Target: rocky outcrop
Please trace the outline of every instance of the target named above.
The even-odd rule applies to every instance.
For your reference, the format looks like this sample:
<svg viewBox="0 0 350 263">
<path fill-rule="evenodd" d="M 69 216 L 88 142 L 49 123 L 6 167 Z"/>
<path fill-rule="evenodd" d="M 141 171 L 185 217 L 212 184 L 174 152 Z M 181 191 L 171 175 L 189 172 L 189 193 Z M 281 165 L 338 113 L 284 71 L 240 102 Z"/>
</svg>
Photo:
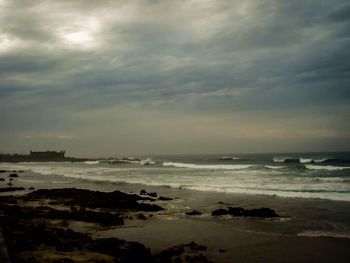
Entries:
<svg viewBox="0 0 350 263">
<path fill-rule="evenodd" d="M 72 188 L 66 188 L 64 189 L 43 189 L 35 191 L 29 194 L 27 198 L 32 199 L 54 199 L 58 203 L 60 203 L 71 206 L 80 206 L 90 208 L 105 208 L 121 210 L 148 211 L 159 211 L 164 209 L 156 204 L 151 204 L 139 202 L 137 201 L 149 200 L 134 194 L 127 194 L 119 191 L 109 192 L 103 192 Z"/>
<path fill-rule="evenodd" d="M 229 215 L 237 217 L 243 217 L 241 216 L 248 217 L 252 217 L 271 218 L 278 217 L 278 215 L 273 209 L 267 208 L 249 209 L 245 209 L 241 207 L 228 207 L 228 209 L 223 209 L 223 208 L 215 210 L 212 212 L 212 216 L 216 216 Z"/>
</svg>

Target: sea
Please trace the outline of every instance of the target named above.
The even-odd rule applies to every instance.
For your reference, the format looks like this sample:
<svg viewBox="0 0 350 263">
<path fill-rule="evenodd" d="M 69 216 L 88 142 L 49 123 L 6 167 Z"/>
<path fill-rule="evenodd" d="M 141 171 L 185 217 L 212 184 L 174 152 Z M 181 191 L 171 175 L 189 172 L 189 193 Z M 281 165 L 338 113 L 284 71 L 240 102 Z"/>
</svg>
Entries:
<svg viewBox="0 0 350 263">
<path fill-rule="evenodd" d="M 85 181 L 120 183 L 133 183 L 156 186 L 165 186 L 173 188 L 230 193 L 271 195 L 283 197 L 314 198 L 342 201 L 350 201 L 350 152 L 336 152 L 334 153 L 287 153 L 249 154 L 214 154 L 192 155 L 188 154 L 152 156 L 142 156 L 130 157 L 121 163 L 117 158 L 100 159 L 82 162 L 33 162 L 11 163 L 0 163 L 0 169 L 9 170 L 22 170 L 30 172 L 41 178 L 59 178 L 64 179 L 73 178 Z"/>
</svg>

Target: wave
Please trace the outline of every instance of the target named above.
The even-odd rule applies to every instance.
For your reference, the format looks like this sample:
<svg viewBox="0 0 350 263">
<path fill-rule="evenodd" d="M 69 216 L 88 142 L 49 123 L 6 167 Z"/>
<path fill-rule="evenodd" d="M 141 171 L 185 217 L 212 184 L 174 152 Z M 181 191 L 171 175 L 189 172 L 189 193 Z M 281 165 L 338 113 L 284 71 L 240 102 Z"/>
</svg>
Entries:
<svg viewBox="0 0 350 263">
<path fill-rule="evenodd" d="M 243 160 L 241 158 L 237 157 L 232 157 L 225 156 L 221 157 L 218 159 L 226 161 L 235 160 Z"/>
<path fill-rule="evenodd" d="M 317 178 L 312 178 L 316 181 L 332 182 L 343 182 L 347 181 L 343 178 L 339 177 L 315 177 Z"/>
<path fill-rule="evenodd" d="M 312 170 L 323 170 L 334 171 L 338 171 L 348 169 L 350 169 L 350 167 L 335 166 L 327 165 L 305 165 L 306 168 Z"/>
<path fill-rule="evenodd" d="M 333 158 L 318 158 L 320 159 L 312 158 L 308 158 L 302 157 L 296 158 L 298 157 L 280 156 L 275 156 L 277 157 L 273 157 L 273 162 L 278 163 L 299 163 L 303 164 L 310 163 L 320 163 L 327 164 L 344 163 L 348 163 L 350 162 L 349 160 Z"/>
<path fill-rule="evenodd" d="M 141 166 L 142 165 L 147 165 L 145 166 L 150 165 L 154 165 L 157 163 L 155 161 L 150 158 L 147 158 L 140 161 Z"/>
<path fill-rule="evenodd" d="M 299 236 L 316 237 L 324 237 L 339 238 L 343 238 L 350 239 L 350 234 L 346 234 L 342 233 L 327 231 L 303 231 L 303 232 L 296 234 Z"/>
<path fill-rule="evenodd" d="M 275 166 L 265 165 L 266 168 L 271 169 L 282 169 L 287 167 L 285 166 Z"/>
<path fill-rule="evenodd" d="M 87 164 L 88 165 L 93 165 L 98 164 L 101 162 L 98 160 L 96 161 L 84 161 L 83 163 Z"/>
<path fill-rule="evenodd" d="M 188 163 L 169 162 L 163 162 L 163 166 L 170 166 L 180 168 L 200 169 L 209 169 L 213 170 L 222 169 L 231 170 L 242 169 L 246 169 L 251 167 L 254 165 L 204 165 Z"/>
<path fill-rule="evenodd" d="M 273 162 L 278 163 L 298 163 L 300 162 L 299 158 L 286 157 L 282 157 L 276 156 L 278 157 L 273 157 Z"/>
</svg>

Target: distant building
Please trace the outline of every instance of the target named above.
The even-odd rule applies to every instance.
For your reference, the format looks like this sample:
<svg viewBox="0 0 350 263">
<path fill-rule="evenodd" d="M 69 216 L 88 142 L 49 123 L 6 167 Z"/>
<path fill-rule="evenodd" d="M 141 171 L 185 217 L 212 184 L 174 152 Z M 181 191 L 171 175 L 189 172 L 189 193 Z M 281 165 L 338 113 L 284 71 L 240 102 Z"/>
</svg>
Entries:
<svg viewBox="0 0 350 263">
<path fill-rule="evenodd" d="M 60 159 L 65 158 L 65 151 L 62 151 L 62 150 L 58 152 L 54 151 L 30 151 L 30 156 L 31 158 L 42 159 Z"/>
</svg>

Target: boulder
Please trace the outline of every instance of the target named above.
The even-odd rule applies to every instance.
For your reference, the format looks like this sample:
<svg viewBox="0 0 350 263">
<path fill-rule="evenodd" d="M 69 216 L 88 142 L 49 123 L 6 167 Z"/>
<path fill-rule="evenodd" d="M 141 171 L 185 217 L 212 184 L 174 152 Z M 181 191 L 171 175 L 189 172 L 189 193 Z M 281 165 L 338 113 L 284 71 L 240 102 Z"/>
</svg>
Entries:
<svg viewBox="0 0 350 263">
<path fill-rule="evenodd" d="M 218 210 L 214 210 L 212 213 L 212 216 L 216 216 L 227 215 L 229 214 L 229 211 L 225 209 L 216 209 Z"/>
<path fill-rule="evenodd" d="M 212 212 L 212 216 L 216 216 L 229 215 L 237 217 L 243 217 L 241 216 L 248 217 L 256 217 L 269 218 L 278 217 L 278 215 L 273 209 L 267 208 L 249 209 L 245 209 L 241 207 L 228 207 L 228 210 L 224 209 L 219 209 L 215 210 Z"/>
<path fill-rule="evenodd" d="M 191 216 L 200 215 L 203 213 L 201 212 L 196 210 L 192 210 L 194 211 L 187 212 L 184 214 Z"/>
<path fill-rule="evenodd" d="M 17 175 L 19 174 L 13 173 L 8 176 L 11 178 L 16 178 L 19 176 Z"/>
<path fill-rule="evenodd" d="M 240 207 L 228 207 L 229 214 L 233 216 L 243 216 L 244 214 L 244 210 L 245 212 L 244 208 Z"/>
<path fill-rule="evenodd" d="M 244 216 L 254 217 L 258 217 L 269 218 L 278 217 L 278 215 L 273 209 L 267 208 L 258 208 L 260 209 L 256 209 L 244 210 Z"/>
</svg>

